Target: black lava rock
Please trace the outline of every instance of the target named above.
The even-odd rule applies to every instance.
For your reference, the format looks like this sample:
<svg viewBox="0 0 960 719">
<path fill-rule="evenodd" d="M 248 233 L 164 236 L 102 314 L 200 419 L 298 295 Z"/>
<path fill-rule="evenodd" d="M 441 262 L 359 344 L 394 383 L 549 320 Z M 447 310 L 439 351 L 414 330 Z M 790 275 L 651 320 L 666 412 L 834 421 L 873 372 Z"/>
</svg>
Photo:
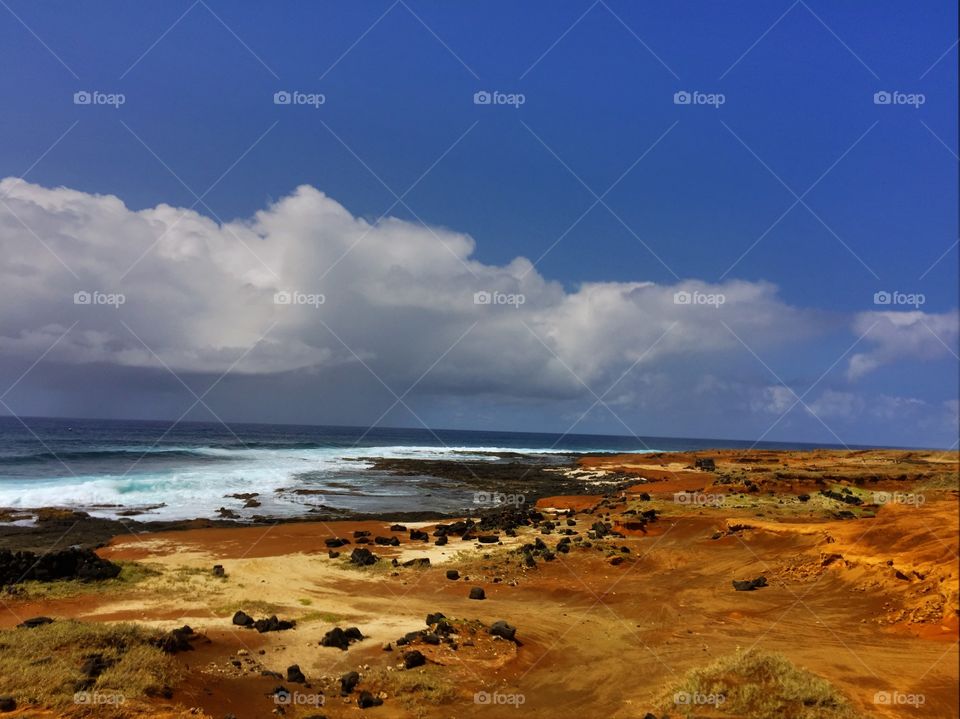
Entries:
<svg viewBox="0 0 960 719">
<path fill-rule="evenodd" d="M 360 679 L 359 673 L 355 671 L 352 671 L 345 674 L 340 678 L 341 688 L 341 696 L 346 696 L 353 692 Z"/>
<path fill-rule="evenodd" d="M 383 700 L 373 695 L 368 691 L 362 691 L 358 698 L 357 704 L 362 709 L 378 706 L 383 704 Z"/>
<path fill-rule="evenodd" d="M 376 563 L 380 558 L 365 547 L 358 547 L 353 550 L 350 557 L 350 562 L 359 566 L 367 566 Z"/>
<path fill-rule="evenodd" d="M 753 591 L 759 588 L 766 587 L 767 585 L 767 581 L 765 577 L 761 576 L 751 580 L 733 580 L 732 584 L 736 591 Z"/>
<path fill-rule="evenodd" d="M 406 669 L 412 669 L 423 665 L 427 662 L 424 656 L 419 650 L 413 650 L 403 654 L 404 665 Z"/>
<path fill-rule="evenodd" d="M 254 619 L 241 610 L 236 612 L 233 617 L 232 622 L 234 625 L 246 627 L 250 627 L 254 625 Z"/>
<path fill-rule="evenodd" d="M 500 620 L 491 625 L 488 631 L 493 636 L 497 636 L 514 642 L 516 632 L 516 628 L 510 625 L 506 621 Z"/>
</svg>

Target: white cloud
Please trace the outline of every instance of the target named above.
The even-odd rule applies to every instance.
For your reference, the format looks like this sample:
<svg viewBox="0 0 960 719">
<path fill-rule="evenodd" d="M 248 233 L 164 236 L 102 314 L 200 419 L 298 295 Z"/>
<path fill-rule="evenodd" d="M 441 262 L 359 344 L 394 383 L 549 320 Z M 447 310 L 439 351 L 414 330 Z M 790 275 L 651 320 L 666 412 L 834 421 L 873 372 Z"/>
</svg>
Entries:
<svg viewBox="0 0 960 719">
<path fill-rule="evenodd" d="M 572 292 L 540 275 L 524 257 L 498 267 L 475 260 L 473 238 L 451 230 L 389 218 L 373 226 L 316 189 L 304 186 L 248 219 L 221 225 L 193 211 L 163 205 L 138 211 L 129 210 L 120 199 L 7 179 L 0 183 L 0 239 L 3 312 L 0 316 L 0 352 L 35 359 L 77 322 L 49 354 L 51 360 L 72 363 L 110 363 L 132 367 L 168 366 L 178 372 L 225 372 L 263 374 L 362 362 L 401 390 L 413 382 L 456 342 L 457 346 L 422 379 L 423 387 L 440 392 L 498 392 L 518 396 L 570 396 L 585 393 L 584 383 L 601 393 L 633 365 L 664 368 L 676 357 L 716 357 L 725 351 L 750 359 L 740 342 L 758 350 L 794 343 L 818 331 L 814 313 L 784 304 L 770 283 L 732 281 L 716 285 L 691 280 L 667 286 L 642 281 L 586 283 Z M 120 308 L 72 304 L 77 290 L 124 294 Z M 282 290 L 324 295 L 320 306 L 274 304 L 274 295 Z M 724 294 L 723 306 L 676 304 L 675 291 Z M 525 296 L 522 306 L 474 304 L 474 293 L 482 291 Z M 632 395 L 626 381 L 607 399 L 612 402 Z"/>
<path fill-rule="evenodd" d="M 929 360 L 956 355 L 960 317 L 957 310 L 938 314 L 919 311 L 874 311 L 861 313 L 855 316 L 852 330 L 859 335 L 864 335 L 864 342 L 873 346 L 869 351 L 852 355 L 848 364 L 847 375 L 850 380 L 856 380 L 883 365 L 904 359 Z"/>
</svg>

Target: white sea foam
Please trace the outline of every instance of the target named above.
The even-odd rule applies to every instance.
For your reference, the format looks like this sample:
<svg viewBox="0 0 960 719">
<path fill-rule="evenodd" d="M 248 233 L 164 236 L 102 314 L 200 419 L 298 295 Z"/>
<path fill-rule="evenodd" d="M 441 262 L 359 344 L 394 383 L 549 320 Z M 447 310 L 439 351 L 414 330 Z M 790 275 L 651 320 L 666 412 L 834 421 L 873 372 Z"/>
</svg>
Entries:
<svg viewBox="0 0 960 719">
<path fill-rule="evenodd" d="M 546 454 L 569 454 L 570 450 L 536 448 L 396 446 L 345 448 L 248 449 L 190 448 L 191 453 L 233 461 L 217 462 L 185 460 L 181 466 L 156 470 L 145 463 L 134 464 L 139 455 L 133 451 L 130 464 L 117 473 L 32 479 L 10 479 L 0 482 L 0 506 L 16 508 L 59 506 L 79 508 L 95 516 L 117 517 L 119 511 L 132 508 L 150 508 L 137 519 L 164 520 L 216 516 L 219 507 L 226 507 L 247 518 L 254 514 L 277 515 L 297 515 L 309 510 L 312 505 L 324 504 L 348 508 L 385 509 L 382 501 L 389 497 L 395 509 L 421 509 L 416 480 L 404 477 L 390 483 L 380 476 L 363 475 L 372 465 L 362 459 L 377 457 L 495 461 L 497 453 Z M 244 510 L 240 501 L 228 495 L 257 492 L 262 506 Z M 310 489 L 313 493 L 299 495 L 285 490 Z M 300 476 L 309 475 L 306 482 Z"/>
</svg>

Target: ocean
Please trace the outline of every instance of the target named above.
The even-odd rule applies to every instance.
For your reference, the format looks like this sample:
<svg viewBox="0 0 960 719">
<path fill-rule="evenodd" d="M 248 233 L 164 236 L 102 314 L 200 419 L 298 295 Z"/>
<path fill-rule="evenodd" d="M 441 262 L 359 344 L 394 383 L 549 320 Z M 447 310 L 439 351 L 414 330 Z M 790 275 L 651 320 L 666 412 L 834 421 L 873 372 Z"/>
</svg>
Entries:
<svg viewBox="0 0 960 719">
<path fill-rule="evenodd" d="M 453 511 L 469 508 L 472 494 L 450 482 L 429 477 L 394 476 L 371 469 L 370 457 L 498 460 L 495 452 L 548 453 L 675 451 L 725 447 L 749 447 L 753 443 L 723 440 L 473 431 L 248 424 L 230 424 L 156 421 L 23 418 L 29 430 L 15 417 L 0 417 L 0 508 L 68 507 L 82 509 L 94 516 L 113 517 L 127 510 L 140 510 L 139 520 L 169 520 L 217 516 L 219 507 L 227 507 L 243 517 L 300 515 L 320 505 L 358 512 Z M 260 507 L 246 509 L 231 495 L 256 492 Z M 762 443 L 763 448 L 806 448 L 797 444 Z"/>
</svg>

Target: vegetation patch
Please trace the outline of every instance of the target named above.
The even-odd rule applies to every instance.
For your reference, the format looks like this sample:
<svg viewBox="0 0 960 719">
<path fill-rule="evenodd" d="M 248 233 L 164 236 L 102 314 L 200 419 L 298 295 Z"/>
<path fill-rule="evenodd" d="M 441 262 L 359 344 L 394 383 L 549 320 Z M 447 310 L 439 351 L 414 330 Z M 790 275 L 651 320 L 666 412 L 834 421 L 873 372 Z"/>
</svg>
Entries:
<svg viewBox="0 0 960 719">
<path fill-rule="evenodd" d="M 160 632 L 129 624 L 90 623 L 64 620 L 30 628 L 0 630 L 0 695 L 13 696 L 21 707 L 32 705 L 65 709 L 71 706 L 76 713 L 92 712 L 99 716 L 110 716 L 129 700 L 167 695 L 180 676 L 175 661 L 154 644 L 161 636 Z"/>
<path fill-rule="evenodd" d="M 826 680 L 793 664 L 783 655 L 752 649 L 721 658 L 708 666 L 690 671 L 663 700 L 662 707 L 672 714 L 677 712 L 686 717 L 708 715 L 743 719 L 767 719 L 772 716 L 787 719 L 858 719 L 860 715 L 854 712 L 846 698 Z"/>
</svg>

